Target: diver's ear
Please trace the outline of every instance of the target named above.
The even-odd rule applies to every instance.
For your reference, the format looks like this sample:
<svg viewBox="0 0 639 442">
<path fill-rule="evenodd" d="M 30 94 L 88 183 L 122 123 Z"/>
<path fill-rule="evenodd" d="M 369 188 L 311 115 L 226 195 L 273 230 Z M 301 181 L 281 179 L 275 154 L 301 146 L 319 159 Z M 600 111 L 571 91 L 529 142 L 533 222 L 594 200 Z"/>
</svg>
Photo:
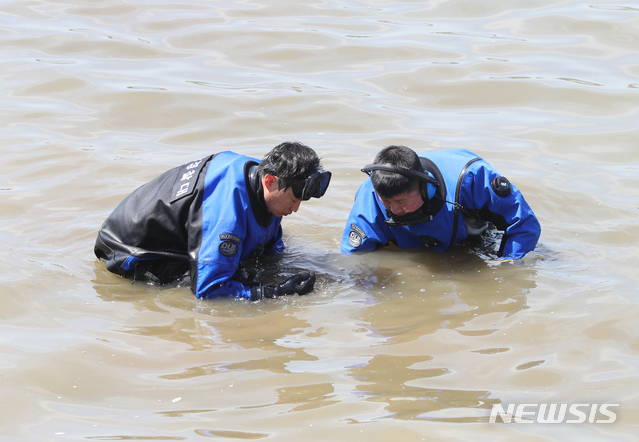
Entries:
<svg viewBox="0 0 639 442">
<path fill-rule="evenodd" d="M 266 174 L 263 179 L 263 186 L 268 192 L 272 192 L 278 189 L 279 187 L 277 182 L 278 178 L 273 175 L 269 174 Z M 273 186 L 278 186 L 274 189 Z"/>
</svg>

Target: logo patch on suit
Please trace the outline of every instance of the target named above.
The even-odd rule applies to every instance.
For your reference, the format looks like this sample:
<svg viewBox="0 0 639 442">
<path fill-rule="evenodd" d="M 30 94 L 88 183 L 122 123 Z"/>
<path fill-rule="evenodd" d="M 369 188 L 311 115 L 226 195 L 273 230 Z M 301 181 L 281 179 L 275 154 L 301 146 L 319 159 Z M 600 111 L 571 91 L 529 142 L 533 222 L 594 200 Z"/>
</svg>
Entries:
<svg viewBox="0 0 639 442">
<path fill-rule="evenodd" d="M 220 244 L 219 249 L 220 253 L 225 256 L 229 257 L 235 255 L 239 249 L 238 244 L 232 241 L 224 241 Z"/>
<path fill-rule="evenodd" d="M 362 242 L 362 239 L 360 235 L 356 231 L 352 230 L 349 234 L 349 243 L 352 247 L 356 248 L 360 246 Z"/>
<path fill-rule="evenodd" d="M 229 240 L 234 241 L 239 244 L 241 242 L 241 238 L 235 235 L 231 234 L 220 234 L 220 240 L 225 241 L 225 240 Z"/>
<path fill-rule="evenodd" d="M 220 234 L 220 239 L 222 242 L 220 243 L 219 250 L 222 255 L 229 257 L 234 255 L 238 252 L 239 248 L 239 244 L 241 240 L 238 236 L 231 234 Z"/>
<path fill-rule="evenodd" d="M 360 246 L 362 244 L 363 238 L 366 238 L 366 235 L 361 228 L 360 228 L 354 224 L 351 224 L 351 231 L 349 234 L 349 243 L 352 247 L 356 248 Z"/>
</svg>

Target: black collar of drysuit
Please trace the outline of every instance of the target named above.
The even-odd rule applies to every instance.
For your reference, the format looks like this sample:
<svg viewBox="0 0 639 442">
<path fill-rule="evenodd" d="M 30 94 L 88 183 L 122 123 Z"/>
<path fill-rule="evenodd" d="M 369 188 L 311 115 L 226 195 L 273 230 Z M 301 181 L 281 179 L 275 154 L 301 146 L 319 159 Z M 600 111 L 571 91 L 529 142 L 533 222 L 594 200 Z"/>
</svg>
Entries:
<svg viewBox="0 0 639 442">
<path fill-rule="evenodd" d="M 268 209 L 266 205 L 261 181 L 258 174 L 258 163 L 251 161 L 245 163 L 244 174 L 252 210 L 255 218 L 259 225 L 266 228 L 272 224 L 274 217 L 272 213 Z"/>
<path fill-rule="evenodd" d="M 402 216 L 394 214 L 390 209 L 386 209 L 386 215 L 389 219 L 384 222 L 390 227 L 396 227 L 416 225 L 431 221 L 433 216 L 428 212 L 429 204 L 427 200 L 420 208 L 415 211 Z"/>
<path fill-rule="evenodd" d="M 430 172 L 438 183 L 434 196 L 430 199 L 426 199 L 423 208 L 426 212 L 432 216 L 435 216 L 442 208 L 445 203 L 446 197 L 446 186 L 442 175 L 438 167 L 429 158 L 419 157 L 421 164 L 425 171 Z"/>
</svg>

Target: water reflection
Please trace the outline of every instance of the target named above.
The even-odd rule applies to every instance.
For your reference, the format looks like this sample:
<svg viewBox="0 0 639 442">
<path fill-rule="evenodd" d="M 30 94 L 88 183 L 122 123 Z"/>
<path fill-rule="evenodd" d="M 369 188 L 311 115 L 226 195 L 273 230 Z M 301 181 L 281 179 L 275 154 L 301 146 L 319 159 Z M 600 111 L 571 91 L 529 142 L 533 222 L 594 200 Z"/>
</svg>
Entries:
<svg viewBox="0 0 639 442">
<path fill-rule="evenodd" d="M 271 404 L 261 406 L 247 407 L 240 407 L 244 409 L 260 408 L 268 406 L 285 406 L 286 412 L 299 412 L 328 406 L 339 403 L 340 399 L 335 394 L 335 386 L 331 383 L 314 384 L 276 388 L 277 401 Z"/>
<path fill-rule="evenodd" d="M 386 416 L 378 416 L 377 418 L 444 420 L 462 422 L 469 422 L 476 421 L 481 418 L 465 416 L 454 419 L 438 417 L 432 412 L 452 408 L 475 409 L 490 409 L 493 403 L 499 403 L 499 399 L 489 399 L 490 392 L 486 391 L 462 390 L 449 390 L 428 388 L 418 384 L 424 384 L 425 379 L 445 375 L 450 371 L 445 368 L 427 368 L 433 358 L 426 356 L 405 356 L 378 354 L 369 361 L 365 366 L 354 368 L 350 371 L 350 375 L 364 383 L 357 387 L 358 393 L 368 401 L 385 403 Z"/>
<path fill-rule="evenodd" d="M 265 438 L 270 435 L 263 433 L 256 433 L 236 431 L 221 430 L 203 429 L 198 429 L 194 433 L 200 436 L 218 438 L 230 439 L 251 440 L 255 440 Z"/>
</svg>

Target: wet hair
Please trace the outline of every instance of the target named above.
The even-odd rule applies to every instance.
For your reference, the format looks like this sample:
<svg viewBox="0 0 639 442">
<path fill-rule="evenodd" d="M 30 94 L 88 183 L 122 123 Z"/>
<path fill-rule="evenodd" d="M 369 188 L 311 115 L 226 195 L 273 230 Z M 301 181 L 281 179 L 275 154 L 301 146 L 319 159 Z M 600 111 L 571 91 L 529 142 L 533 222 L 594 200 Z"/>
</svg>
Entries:
<svg viewBox="0 0 639 442">
<path fill-rule="evenodd" d="M 398 195 L 419 189 L 419 180 L 397 173 L 379 170 L 373 170 L 371 176 L 373 187 L 380 197 L 385 198 L 392 198 Z M 388 165 L 400 168 L 417 170 L 423 172 L 423 168 L 417 154 L 411 149 L 405 146 L 399 145 L 391 145 L 381 150 L 375 158 L 374 163 Z"/>
<path fill-rule="evenodd" d="M 314 172 L 320 165 L 320 160 L 314 150 L 302 143 L 298 142 L 283 142 L 274 148 L 263 157 L 258 169 L 258 174 L 261 180 L 267 173 L 278 177 L 278 188 L 285 190 L 291 187 L 293 181 L 297 179 L 304 180 Z"/>
</svg>

